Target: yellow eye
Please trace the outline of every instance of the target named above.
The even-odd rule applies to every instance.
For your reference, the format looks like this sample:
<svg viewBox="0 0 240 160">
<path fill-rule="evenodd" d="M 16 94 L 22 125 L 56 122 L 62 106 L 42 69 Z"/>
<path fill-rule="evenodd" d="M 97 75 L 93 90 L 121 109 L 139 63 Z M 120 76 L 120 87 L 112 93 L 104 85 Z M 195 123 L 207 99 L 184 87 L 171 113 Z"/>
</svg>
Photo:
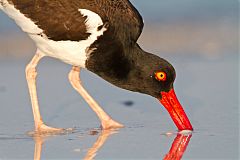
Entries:
<svg viewBox="0 0 240 160">
<path fill-rule="evenodd" d="M 155 74 L 155 78 L 159 81 L 166 81 L 167 77 L 166 73 L 164 72 L 156 72 Z"/>
</svg>

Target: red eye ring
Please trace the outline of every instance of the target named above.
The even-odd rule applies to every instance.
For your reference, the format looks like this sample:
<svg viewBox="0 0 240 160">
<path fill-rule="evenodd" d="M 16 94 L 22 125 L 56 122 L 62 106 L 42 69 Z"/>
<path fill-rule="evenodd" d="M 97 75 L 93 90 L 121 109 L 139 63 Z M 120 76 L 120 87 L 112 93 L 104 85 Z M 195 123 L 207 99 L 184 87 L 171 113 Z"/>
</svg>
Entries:
<svg viewBox="0 0 240 160">
<path fill-rule="evenodd" d="M 166 81 L 167 80 L 167 76 L 165 72 L 159 71 L 160 72 L 155 72 L 155 79 L 159 81 Z"/>
</svg>

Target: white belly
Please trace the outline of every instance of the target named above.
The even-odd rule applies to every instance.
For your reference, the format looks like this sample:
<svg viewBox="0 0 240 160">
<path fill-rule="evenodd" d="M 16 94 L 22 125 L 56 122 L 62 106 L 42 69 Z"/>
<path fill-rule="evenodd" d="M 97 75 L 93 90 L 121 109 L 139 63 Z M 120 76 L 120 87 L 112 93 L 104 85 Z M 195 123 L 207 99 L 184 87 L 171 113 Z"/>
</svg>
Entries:
<svg viewBox="0 0 240 160">
<path fill-rule="evenodd" d="M 76 66 L 84 67 L 85 69 L 85 63 L 87 59 L 89 51 L 88 51 L 87 47 L 89 47 L 89 43 L 84 42 L 86 41 L 86 40 L 78 42 L 70 41 L 56 41 L 50 40 L 44 37 L 42 37 L 38 35 L 31 35 L 33 34 L 29 35 L 34 41 L 39 51 L 46 56 L 48 56 L 56 58 L 61 60 L 69 64 Z"/>
<path fill-rule="evenodd" d="M 92 44 L 97 40 L 99 36 L 103 35 L 103 33 L 107 30 L 104 26 L 101 30 L 97 30 L 99 26 L 103 25 L 101 17 L 97 14 L 89 10 L 83 9 L 79 9 L 79 14 L 83 15 L 87 17 L 85 24 L 87 28 L 87 32 L 91 34 L 86 40 L 76 41 L 55 41 L 48 39 L 44 33 L 43 35 L 43 30 L 33 23 L 30 19 L 26 17 L 18 10 L 11 4 L 10 4 L 5 0 L 0 0 L 0 9 L 1 9 L 18 24 L 18 26 L 32 38 L 36 45 L 38 49 L 42 54 L 46 56 L 50 56 L 61 60 L 67 63 L 75 66 L 79 66 L 85 68 L 85 63 L 89 54 L 95 49 L 89 49 Z"/>
</svg>

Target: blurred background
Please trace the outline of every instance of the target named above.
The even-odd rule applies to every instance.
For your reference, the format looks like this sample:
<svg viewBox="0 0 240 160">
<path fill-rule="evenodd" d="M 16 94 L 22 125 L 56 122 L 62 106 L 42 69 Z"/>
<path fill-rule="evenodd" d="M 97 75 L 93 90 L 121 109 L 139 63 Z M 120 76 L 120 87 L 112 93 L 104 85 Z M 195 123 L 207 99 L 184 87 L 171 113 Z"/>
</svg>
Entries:
<svg viewBox="0 0 240 160">
<path fill-rule="evenodd" d="M 239 0 L 130 0 L 140 12 L 144 19 L 145 25 L 143 32 L 138 42 L 144 50 L 157 54 L 171 62 L 177 71 L 177 78 L 175 82 L 175 90 L 195 130 L 184 157 L 188 159 L 239 159 L 239 56 Z M 158 102 L 151 97 L 126 91 L 115 87 L 93 74 L 84 70 L 82 74 L 82 81 L 87 89 L 109 114 L 126 126 L 120 133 L 113 135 L 97 156 L 102 159 L 116 158 L 125 159 L 162 159 L 168 152 L 174 140 L 174 136 L 164 136 L 168 132 L 176 132 L 176 128 L 169 117 L 167 112 L 162 108 Z M 32 114 L 24 71 L 26 65 L 33 56 L 36 50 L 33 42 L 16 25 L 13 21 L 0 11 L 0 158 L 11 159 L 28 159 L 33 157 L 34 147 L 34 141 L 22 135 L 33 128 Z M 51 58 L 46 58 L 39 64 L 38 91 L 43 119 L 49 124 L 58 127 L 70 127 L 75 126 L 84 132 L 99 125 L 98 120 L 77 93 L 73 90 L 68 81 L 67 75 L 71 67 Z M 44 158 L 78 159 L 82 158 L 97 137 L 76 134 L 54 138 L 47 142 L 44 151 Z M 73 150 L 80 147 L 83 154 L 77 154 Z M 17 142 L 13 137 L 20 137 Z"/>
<path fill-rule="evenodd" d="M 179 55 L 186 54 L 208 58 L 216 58 L 225 54 L 238 54 L 238 38 L 239 34 L 238 29 L 238 0 L 219 0 L 215 1 L 203 0 L 182 0 L 180 1 L 176 0 L 162 1 L 150 0 L 146 1 L 142 0 L 132 0 L 131 2 L 135 5 L 142 15 L 144 19 L 145 25 L 144 31 L 139 41 L 145 48 L 151 51 L 154 51 L 160 54 L 177 54 Z M 31 55 L 32 56 L 35 50 L 34 44 L 32 42 L 25 34 L 21 32 L 14 22 L 7 17 L 1 12 L 0 15 L 0 56 L 15 57 L 23 57 Z"/>
</svg>

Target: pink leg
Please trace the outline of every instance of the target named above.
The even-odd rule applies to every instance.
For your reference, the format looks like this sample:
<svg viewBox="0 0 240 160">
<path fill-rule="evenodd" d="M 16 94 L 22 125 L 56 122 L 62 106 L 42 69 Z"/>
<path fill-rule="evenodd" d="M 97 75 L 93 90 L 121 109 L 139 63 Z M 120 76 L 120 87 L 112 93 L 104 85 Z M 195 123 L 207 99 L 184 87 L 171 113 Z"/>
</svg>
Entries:
<svg viewBox="0 0 240 160">
<path fill-rule="evenodd" d="M 37 65 L 41 58 L 45 57 L 44 56 L 37 52 L 36 54 L 26 68 L 26 77 L 29 89 L 30 97 L 31 97 L 33 116 L 34 116 L 35 128 L 35 132 L 40 133 L 46 133 L 63 132 L 64 129 L 60 128 L 53 128 L 48 126 L 43 123 L 40 113 L 38 101 L 37 95 L 36 80 L 37 74 L 36 69 Z"/>
<path fill-rule="evenodd" d="M 69 74 L 69 80 L 75 90 L 82 96 L 92 109 L 97 115 L 101 122 L 102 128 L 104 129 L 119 128 L 124 127 L 123 125 L 113 120 L 112 119 L 108 114 L 104 112 L 104 111 L 97 103 L 87 92 L 84 88 L 81 83 L 80 76 L 80 67 L 73 67 L 70 73 Z"/>
</svg>

